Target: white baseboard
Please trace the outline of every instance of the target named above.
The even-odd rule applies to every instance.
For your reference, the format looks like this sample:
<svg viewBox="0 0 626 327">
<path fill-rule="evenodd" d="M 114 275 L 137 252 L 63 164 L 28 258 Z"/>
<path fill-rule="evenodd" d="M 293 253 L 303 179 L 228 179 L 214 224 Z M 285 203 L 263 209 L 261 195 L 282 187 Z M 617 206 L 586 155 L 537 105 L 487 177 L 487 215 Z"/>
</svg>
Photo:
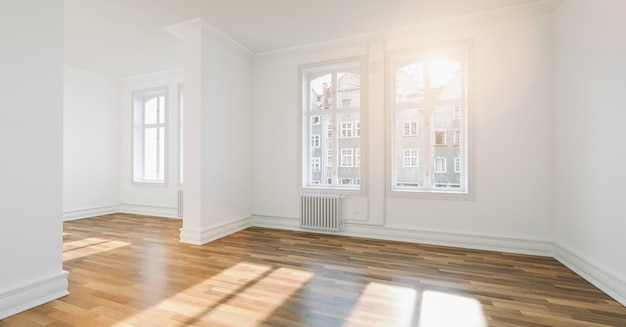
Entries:
<svg viewBox="0 0 626 327">
<path fill-rule="evenodd" d="M 120 211 L 120 205 L 111 205 L 109 206 L 96 207 L 92 208 L 80 209 L 67 210 L 63 212 L 63 220 L 66 221 L 74 220 L 104 215 L 116 213 Z"/>
<path fill-rule="evenodd" d="M 117 212 L 151 216 L 180 219 L 177 208 L 145 205 L 129 204 L 122 203 L 119 207 L 119 211 Z"/>
<path fill-rule="evenodd" d="M 554 258 L 569 268 L 626 307 L 626 280 L 622 277 L 606 268 L 581 255 L 577 254 L 562 244 L 556 243 L 554 246 Z"/>
<path fill-rule="evenodd" d="M 479 235 L 439 232 L 419 230 L 385 226 L 377 226 L 347 223 L 344 232 L 334 234 L 397 241 L 456 247 L 523 254 L 546 256 L 552 256 L 552 242 L 546 241 L 509 238 Z M 252 226 L 292 230 L 300 230 L 299 225 L 299 220 L 294 218 L 285 218 L 262 216 L 252 216 L 251 223 Z"/>
<path fill-rule="evenodd" d="M 202 245 L 239 231 L 251 226 L 250 225 L 250 217 L 238 219 L 202 230 L 196 230 L 185 228 L 180 228 L 180 242 L 197 245 Z"/>
<path fill-rule="evenodd" d="M 68 271 L 61 271 L 59 273 L 21 285 L 12 289 L 4 290 L 0 290 L 0 320 L 10 316 L 62 297 L 69 294 L 68 289 Z"/>
</svg>

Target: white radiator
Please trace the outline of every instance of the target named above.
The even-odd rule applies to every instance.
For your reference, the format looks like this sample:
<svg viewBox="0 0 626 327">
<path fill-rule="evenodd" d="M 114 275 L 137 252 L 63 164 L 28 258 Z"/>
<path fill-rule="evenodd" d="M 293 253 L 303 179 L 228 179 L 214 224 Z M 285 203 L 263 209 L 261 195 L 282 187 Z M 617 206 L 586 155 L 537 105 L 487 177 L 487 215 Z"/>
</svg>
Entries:
<svg viewBox="0 0 626 327">
<path fill-rule="evenodd" d="M 340 218 L 340 200 L 342 196 L 337 194 L 323 194 L 303 193 L 301 196 L 301 221 L 300 228 L 307 230 L 335 232 L 342 231 L 344 225 Z"/>
<path fill-rule="evenodd" d="M 178 189 L 178 217 L 182 217 L 183 215 L 183 189 Z"/>
</svg>

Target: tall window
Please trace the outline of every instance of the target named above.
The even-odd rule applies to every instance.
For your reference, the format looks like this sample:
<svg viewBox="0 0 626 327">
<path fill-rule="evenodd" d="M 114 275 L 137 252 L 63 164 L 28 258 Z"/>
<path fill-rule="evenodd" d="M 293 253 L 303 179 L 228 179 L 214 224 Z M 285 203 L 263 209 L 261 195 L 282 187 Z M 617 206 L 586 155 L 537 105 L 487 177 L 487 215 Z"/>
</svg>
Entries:
<svg viewBox="0 0 626 327">
<path fill-rule="evenodd" d="M 362 60 L 344 61 L 318 65 L 309 65 L 300 67 L 301 81 L 301 148 L 302 188 L 307 188 L 354 191 L 361 190 L 361 186 L 350 181 L 361 180 L 360 148 L 364 148 L 361 137 L 362 120 L 362 110 L 361 106 L 363 94 L 362 89 L 361 68 L 363 64 Z M 315 158 L 327 158 L 319 161 Z"/>
<path fill-rule="evenodd" d="M 456 46 L 447 48 L 391 55 L 388 64 L 390 71 L 390 95 L 391 148 L 390 168 L 391 172 L 391 191 L 396 192 L 420 194 L 468 194 L 468 137 L 467 74 L 467 46 Z M 447 167 L 447 163 L 453 163 L 455 167 Z"/>
<path fill-rule="evenodd" d="M 166 103 L 167 88 L 162 88 L 137 92 L 133 93 L 133 182 L 160 183 L 165 183 L 166 171 L 165 161 L 166 141 L 166 112 L 167 108 Z"/>
</svg>

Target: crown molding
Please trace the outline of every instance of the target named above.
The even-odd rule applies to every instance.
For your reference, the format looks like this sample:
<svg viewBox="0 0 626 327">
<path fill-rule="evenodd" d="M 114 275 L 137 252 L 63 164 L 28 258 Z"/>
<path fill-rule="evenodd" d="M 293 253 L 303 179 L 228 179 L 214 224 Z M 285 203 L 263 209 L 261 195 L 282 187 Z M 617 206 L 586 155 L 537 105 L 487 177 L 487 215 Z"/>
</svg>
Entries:
<svg viewBox="0 0 626 327">
<path fill-rule="evenodd" d="M 214 40 L 228 48 L 248 61 L 253 61 L 255 54 L 243 45 L 215 26 L 200 17 L 163 27 L 164 30 L 177 37 L 184 40 L 195 33 L 200 32 L 204 35 L 211 37 Z"/>
</svg>

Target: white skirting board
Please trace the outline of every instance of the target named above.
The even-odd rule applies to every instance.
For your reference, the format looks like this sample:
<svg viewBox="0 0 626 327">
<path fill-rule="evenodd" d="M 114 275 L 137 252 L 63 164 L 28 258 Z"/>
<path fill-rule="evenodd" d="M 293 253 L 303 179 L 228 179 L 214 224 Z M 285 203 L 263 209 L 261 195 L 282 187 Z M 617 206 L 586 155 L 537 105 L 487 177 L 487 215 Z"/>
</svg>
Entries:
<svg viewBox="0 0 626 327">
<path fill-rule="evenodd" d="M 0 320 L 15 314 L 54 300 L 69 294 L 68 287 L 68 271 L 63 271 L 16 287 L 11 289 L 4 290 L 0 290 Z"/>
<path fill-rule="evenodd" d="M 105 206 L 89 208 L 78 209 L 66 210 L 63 213 L 63 220 L 66 221 L 74 220 L 104 215 L 116 213 L 120 211 L 120 205 L 108 205 L 110 206 Z"/>
<path fill-rule="evenodd" d="M 180 242 L 197 245 L 202 245 L 244 229 L 250 227 L 250 218 L 248 217 L 234 220 L 202 230 L 195 230 L 182 227 L 180 230 Z"/>
<path fill-rule="evenodd" d="M 144 215 L 160 217 L 169 218 L 175 218 L 179 219 L 178 214 L 178 208 L 174 207 L 148 206 L 150 205 L 125 204 L 123 203 L 119 205 L 119 213 L 126 213 Z"/>
<path fill-rule="evenodd" d="M 589 259 L 577 254 L 566 246 L 558 243 L 554 245 L 554 258 L 575 272 L 589 282 L 625 306 L 626 306 L 626 279 L 611 271 L 595 263 Z"/>
<path fill-rule="evenodd" d="M 548 241 L 519 239 L 479 235 L 417 230 L 395 227 L 358 224 L 353 224 L 347 223 L 344 232 L 330 234 L 336 234 L 385 240 L 418 243 L 474 249 L 505 252 L 545 256 L 552 256 L 552 243 Z M 261 216 L 254 215 L 251 220 L 252 226 L 292 230 L 300 230 L 299 225 L 299 220 L 295 218 L 284 218 Z"/>
</svg>

